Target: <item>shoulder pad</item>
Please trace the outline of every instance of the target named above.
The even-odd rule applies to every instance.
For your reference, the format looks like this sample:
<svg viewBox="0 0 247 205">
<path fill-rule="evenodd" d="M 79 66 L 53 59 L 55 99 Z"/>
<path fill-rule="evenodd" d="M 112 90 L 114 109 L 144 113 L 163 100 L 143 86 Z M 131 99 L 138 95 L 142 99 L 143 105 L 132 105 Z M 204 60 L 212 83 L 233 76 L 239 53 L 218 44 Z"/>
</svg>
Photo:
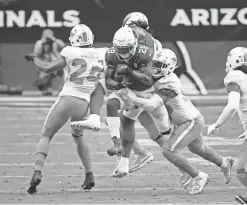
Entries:
<svg viewBox="0 0 247 205">
<path fill-rule="evenodd" d="M 115 49 L 112 47 L 110 48 L 106 51 L 105 58 L 105 59 L 107 66 L 117 67 L 117 66 L 119 63 L 119 61 L 116 55 Z"/>
<path fill-rule="evenodd" d="M 72 49 L 72 47 L 71 46 L 68 46 L 64 47 L 60 53 L 61 56 L 66 57 L 70 54 L 69 53 Z"/>
<path fill-rule="evenodd" d="M 242 71 L 236 70 L 232 70 L 234 71 L 230 71 L 226 76 L 224 80 L 224 82 L 225 86 L 231 83 L 235 83 L 238 84 L 244 79 L 244 75 L 245 75 Z"/>
<path fill-rule="evenodd" d="M 180 81 L 178 77 L 177 78 L 176 74 L 173 73 L 171 74 L 166 77 L 164 77 L 160 79 L 155 83 L 156 89 L 167 89 L 177 91 L 182 90 L 182 86 Z"/>
</svg>

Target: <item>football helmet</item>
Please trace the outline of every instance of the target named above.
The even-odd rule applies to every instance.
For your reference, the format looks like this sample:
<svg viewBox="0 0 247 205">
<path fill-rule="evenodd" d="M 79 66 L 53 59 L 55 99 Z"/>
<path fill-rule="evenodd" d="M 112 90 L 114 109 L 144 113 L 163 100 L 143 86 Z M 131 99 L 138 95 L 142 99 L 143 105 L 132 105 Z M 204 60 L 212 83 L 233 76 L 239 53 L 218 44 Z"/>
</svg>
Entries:
<svg viewBox="0 0 247 205">
<path fill-rule="evenodd" d="M 83 24 L 79 24 L 79 25 L 74 26 L 71 31 L 70 34 L 69 40 L 71 44 L 71 46 L 75 47 L 86 46 L 92 45 L 94 40 L 94 36 L 90 28 L 87 26 Z"/>
<path fill-rule="evenodd" d="M 236 47 L 232 49 L 228 54 L 226 64 L 226 72 L 228 72 L 235 69 L 236 68 L 243 65 L 243 63 L 247 63 L 247 48 L 243 47 Z"/>
<path fill-rule="evenodd" d="M 155 78 L 163 76 L 166 76 L 173 72 L 177 67 L 177 59 L 176 55 L 172 50 L 168 49 L 163 49 L 159 52 L 154 54 L 154 56 L 152 60 L 152 67 L 154 72 L 153 75 Z"/>
<path fill-rule="evenodd" d="M 124 18 L 122 26 L 125 27 L 123 26 L 128 26 L 132 24 L 137 24 L 135 25 L 139 26 L 144 29 L 149 29 L 149 26 L 148 19 L 143 13 L 139 12 L 133 12 L 131 13 L 130 13 Z"/>
<path fill-rule="evenodd" d="M 137 38 L 134 32 L 133 31 L 130 27 L 121 27 L 115 34 L 113 40 L 113 45 L 116 52 L 116 54 L 120 59 L 121 60 L 127 60 L 134 56 L 136 51 L 137 45 Z"/>
</svg>

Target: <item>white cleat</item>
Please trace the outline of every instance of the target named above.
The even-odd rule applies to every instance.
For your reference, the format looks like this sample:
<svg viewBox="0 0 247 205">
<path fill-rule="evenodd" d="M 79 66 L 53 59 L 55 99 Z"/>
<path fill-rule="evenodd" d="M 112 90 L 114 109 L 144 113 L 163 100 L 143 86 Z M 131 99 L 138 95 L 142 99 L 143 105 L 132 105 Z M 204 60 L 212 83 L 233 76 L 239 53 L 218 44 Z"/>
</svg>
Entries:
<svg viewBox="0 0 247 205">
<path fill-rule="evenodd" d="M 144 167 L 145 165 L 153 161 L 154 160 L 154 156 L 150 153 L 146 154 L 148 155 L 135 155 L 135 159 L 131 166 L 129 170 L 129 173 L 137 171 Z"/>
<path fill-rule="evenodd" d="M 76 129 L 82 130 L 83 129 L 87 129 L 95 131 L 99 131 L 100 129 L 100 117 L 98 115 L 94 114 L 93 114 L 89 116 L 87 120 L 79 121 L 77 121 L 71 122 L 71 127 L 75 128 Z"/>
<path fill-rule="evenodd" d="M 129 160 L 130 159 L 121 157 L 117 166 L 117 167 L 112 174 L 113 177 L 117 178 L 121 178 L 125 176 L 129 173 Z"/>
<path fill-rule="evenodd" d="M 224 166 L 221 171 L 223 172 L 224 176 L 224 180 L 225 184 L 228 184 L 231 180 L 231 171 L 234 161 L 234 159 L 230 157 L 224 157 L 223 159 L 223 163 L 222 163 Z"/>
<path fill-rule="evenodd" d="M 198 176 L 194 178 L 193 179 L 193 183 L 192 181 L 193 186 L 189 193 L 189 194 L 193 195 L 198 194 L 202 192 L 204 188 L 207 184 L 209 180 L 208 174 L 204 173 L 205 172 L 200 172 Z"/>
<path fill-rule="evenodd" d="M 180 178 L 180 186 L 184 188 L 185 189 L 187 189 L 188 186 L 192 179 L 192 178 L 188 173 L 183 171 L 184 170 L 179 169 L 178 172 L 179 170 Z"/>
</svg>

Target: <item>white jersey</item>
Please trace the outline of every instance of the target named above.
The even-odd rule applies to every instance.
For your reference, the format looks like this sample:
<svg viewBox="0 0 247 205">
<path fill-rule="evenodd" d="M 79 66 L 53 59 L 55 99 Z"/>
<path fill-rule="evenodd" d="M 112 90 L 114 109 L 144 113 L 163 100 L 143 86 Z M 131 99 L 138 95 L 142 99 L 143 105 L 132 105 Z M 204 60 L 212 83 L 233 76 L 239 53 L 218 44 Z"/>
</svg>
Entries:
<svg viewBox="0 0 247 205">
<path fill-rule="evenodd" d="M 102 70 L 97 67 L 94 67 L 94 65 L 100 63 L 104 65 L 105 63 L 105 55 L 107 48 L 84 48 L 67 46 L 61 51 L 61 55 L 65 58 L 67 66 L 66 67 L 66 72 L 67 77 L 64 84 L 63 88 L 59 95 L 62 96 L 73 96 L 81 98 L 84 98 L 85 93 L 90 94 L 93 92 L 96 87 L 102 73 Z"/>
<path fill-rule="evenodd" d="M 158 80 L 155 84 L 156 90 L 159 90 L 163 88 L 175 91 L 177 94 L 177 96 L 173 98 L 168 98 L 170 99 L 166 102 L 166 106 L 169 114 L 173 123 L 177 125 L 181 124 L 189 120 L 191 120 L 198 116 L 199 112 L 198 110 L 191 102 L 187 97 L 183 95 L 182 90 L 182 85 L 178 77 L 173 73 L 171 73 L 171 74 Z"/>
<path fill-rule="evenodd" d="M 238 111 L 239 117 L 244 128 L 247 132 L 247 74 L 246 74 L 239 70 L 232 70 L 234 71 L 230 71 L 226 76 L 224 80 L 225 86 L 226 86 L 231 83 L 233 83 L 239 85 L 241 93 L 240 105 Z"/>
</svg>

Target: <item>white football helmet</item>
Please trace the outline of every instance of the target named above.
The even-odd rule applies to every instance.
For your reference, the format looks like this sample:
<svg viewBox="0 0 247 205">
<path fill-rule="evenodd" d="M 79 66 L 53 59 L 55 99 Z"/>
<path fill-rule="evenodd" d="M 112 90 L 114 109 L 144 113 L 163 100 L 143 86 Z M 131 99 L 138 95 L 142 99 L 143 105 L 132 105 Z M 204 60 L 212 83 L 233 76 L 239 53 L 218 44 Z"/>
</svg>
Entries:
<svg viewBox="0 0 247 205">
<path fill-rule="evenodd" d="M 166 76 L 173 72 L 177 67 L 177 59 L 176 55 L 172 50 L 168 49 L 163 49 L 159 52 L 154 54 L 154 56 L 152 60 L 152 67 L 154 70 L 153 76 L 156 78 L 157 77 Z"/>
<path fill-rule="evenodd" d="M 123 26 L 128 26 L 134 23 L 135 24 L 138 26 L 142 27 L 144 29 L 148 29 L 149 27 L 148 19 L 143 13 L 139 12 L 133 12 L 129 14 L 124 18 L 123 23 L 122 27 Z"/>
<path fill-rule="evenodd" d="M 94 40 L 94 36 L 90 28 L 87 26 L 83 24 L 79 24 L 79 25 L 74 26 L 71 31 L 70 34 L 69 40 L 71 44 L 71 46 L 75 47 L 86 46 L 92 45 Z"/>
<path fill-rule="evenodd" d="M 237 48 L 233 48 L 228 54 L 226 64 L 226 72 L 228 72 L 235 69 L 236 68 L 243 65 L 243 63 L 247 63 L 247 48 L 243 47 L 235 47 Z"/>
<path fill-rule="evenodd" d="M 127 60 L 134 56 L 136 51 L 137 45 L 137 38 L 133 31 L 130 27 L 121 27 L 115 34 L 113 40 L 113 45 L 115 49 L 117 56 L 120 57 L 120 60 Z"/>
</svg>

